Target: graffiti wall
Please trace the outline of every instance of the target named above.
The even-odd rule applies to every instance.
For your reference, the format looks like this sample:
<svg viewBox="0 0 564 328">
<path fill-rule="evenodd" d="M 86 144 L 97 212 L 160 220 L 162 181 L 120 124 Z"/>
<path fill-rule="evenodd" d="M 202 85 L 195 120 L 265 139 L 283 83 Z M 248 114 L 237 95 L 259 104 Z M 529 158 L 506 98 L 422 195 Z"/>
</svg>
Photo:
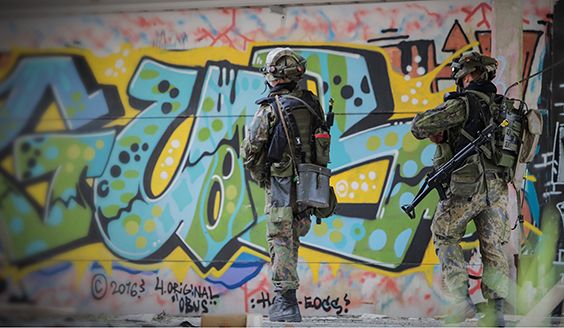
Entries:
<svg viewBox="0 0 564 328">
<path fill-rule="evenodd" d="M 161 312 L 192 315 L 240 311 L 265 313 L 273 300 L 264 211 L 264 193 L 243 168 L 238 148 L 256 109 L 255 100 L 265 95 L 264 77 L 257 71 L 271 48 L 289 45 L 308 60 L 306 77 L 299 83 L 319 96 L 326 110 L 330 97 L 335 99 L 336 122 L 332 129 L 331 178 L 340 205 L 337 214 L 314 225 L 301 244 L 299 266 L 301 285 L 297 295 L 304 315 L 335 315 L 371 313 L 408 316 L 434 316 L 444 314 L 451 302 L 442 289 L 442 280 L 429 229 L 438 197 L 434 192 L 417 207 L 417 219 L 411 220 L 399 207 L 412 201 L 431 165 L 435 146 L 427 140 L 419 141 L 410 134 L 410 122 L 415 114 L 441 103 L 444 92 L 456 89 L 449 77 L 451 60 L 470 49 L 490 55 L 492 3 L 467 0 L 295 7 L 288 7 L 284 16 L 259 8 L 27 18 L 0 21 L 0 237 L 2 300 L 75 308 L 80 312 L 130 313 Z M 526 1 L 523 24 L 523 67 L 525 76 L 551 64 L 553 1 Z M 547 196 L 539 175 L 549 167 L 552 149 L 538 155 L 526 178 L 525 213 L 527 237 L 534 241 L 542 236 L 541 219 Z M 480 302 L 479 278 L 481 271 L 475 227 L 469 227 L 463 243 L 472 279 L 472 297 Z M 537 77 L 523 85 L 526 102 L 549 117 L 550 84 Z M 504 60 L 500 59 L 499 76 L 504 74 Z"/>
</svg>

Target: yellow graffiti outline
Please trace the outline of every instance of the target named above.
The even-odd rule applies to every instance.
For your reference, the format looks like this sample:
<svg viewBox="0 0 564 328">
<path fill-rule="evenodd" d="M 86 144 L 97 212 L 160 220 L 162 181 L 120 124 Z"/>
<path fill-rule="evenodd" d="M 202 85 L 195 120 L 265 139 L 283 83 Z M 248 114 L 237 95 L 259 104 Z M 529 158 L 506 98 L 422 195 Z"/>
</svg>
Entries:
<svg viewBox="0 0 564 328">
<path fill-rule="evenodd" d="M 170 51 L 154 47 L 147 47 L 135 49 L 128 43 L 122 44 L 118 53 L 111 54 L 105 57 L 96 56 L 91 50 L 72 48 L 46 49 L 38 50 L 34 49 L 14 48 L 8 64 L 5 69 L 0 69 L 0 82 L 10 73 L 22 56 L 58 54 L 78 55 L 84 57 L 95 77 L 98 84 L 115 85 L 126 113 L 121 117 L 113 119 L 106 127 L 128 124 L 139 112 L 129 105 L 127 89 L 133 74 L 144 57 L 150 57 L 168 64 L 189 67 L 204 66 L 210 61 L 219 61 L 228 59 L 230 63 L 243 66 L 248 64 L 254 48 L 260 46 L 282 46 L 290 43 L 255 42 L 248 46 L 246 53 L 229 47 L 210 47 L 178 51 Z M 122 260 L 114 256 L 102 242 L 77 248 L 23 268 L 10 265 L 5 258 L 1 277 L 12 276 L 17 283 L 29 273 L 48 267 L 56 263 L 67 262 L 73 263 L 77 270 L 77 287 L 87 267 L 94 261 L 98 261 L 110 276 L 113 262 L 142 271 L 152 271 L 170 267 L 180 281 L 182 280 L 191 266 L 202 278 L 209 276 L 220 277 L 231 267 L 226 265 L 220 270 L 213 268 L 205 274 L 199 269 L 183 250 L 177 248 L 158 264 L 139 264 Z M 424 273 L 431 285 L 434 268 L 438 262 L 432 243 L 430 240 L 420 266 L 396 273 L 352 262 L 346 262 L 340 257 L 301 247 L 299 255 L 307 261 L 312 271 L 314 281 L 318 280 L 320 263 L 328 263 L 335 276 L 342 265 L 349 264 L 367 271 L 391 277 L 395 277 L 418 272 Z M 406 82 L 404 76 L 395 72 L 392 68 L 389 56 L 382 48 L 372 45 L 345 44 L 333 42 L 290 42 L 293 47 L 306 46 L 330 46 L 363 49 L 380 53 L 385 58 L 396 107 L 401 103 L 401 95 L 407 90 L 398 90 L 397 86 L 403 86 Z M 426 85 L 430 85 L 437 75 L 451 60 L 470 48 L 480 44 L 475 41 L 456 52 L 433 70 L 419 78 L 409 79 L 412 84 L 420 81 Z M 120 79 L 104 73 L 110 68 L 115 66 L 115 62 L 127 53 L 125 72 L 119 73 Z M 411 117 L 416 113 L 422 111 L 423 105 L 419 104 L 399 113 L 394 113 L 392 119 Z M 243 246 L 231 257 L 232 261 L 244 252 L 268 261 L 269 257 L 250 248 Z M 431 95 L 427 108 L 441 101 L 442 95 L 436 94 Z M 531 231 L 542 234 L 535 226 L 530 226 Z M 475 247 L 473 242 L 465 245 Z M 172 268 L 169 263 L 176 263 Z"/>
<path fill-rule="evenodd" d="M 101 265 L 110 277 L 113 271 L 112 263 L 117 263 L 128 268 L 140 271 L 159 271 L 162 269 L 171 269 L 179 281 L 183 281 L 189 269 L 192 268 L 202 279 L 211 276 L 218 278 L 224 275 L 230 267 L 226 265 L 220 270 L 213 268 L 206 273 L 200 270 L 193 260 L 189 257 L 181 247 L 177 247 L 166 257 L 158 263 L 150 264 L 143 264 L 130 262 L 116 257 L 109 251 L 104 243 L 97 243 L 78 248 L 31 265 L 21 268 L 17 266 L 8 264 L 6 259 L 4 259 L 4 265 L 0 277 L 6 278 L 11 277 L 16 284 L 28 275 L 39 270 L 44 269 L 56 264 L 65 263 L 70 263 L 75 266 L 77 278 L 75 288 L 78 288 L 86 270 L 92 263 L 97 262 Z M 243 246 L 232 256 L 232 260 L 244 253 L 250 254 L 269 262 L 269 257 L 245 246 Z"/>
</svg>

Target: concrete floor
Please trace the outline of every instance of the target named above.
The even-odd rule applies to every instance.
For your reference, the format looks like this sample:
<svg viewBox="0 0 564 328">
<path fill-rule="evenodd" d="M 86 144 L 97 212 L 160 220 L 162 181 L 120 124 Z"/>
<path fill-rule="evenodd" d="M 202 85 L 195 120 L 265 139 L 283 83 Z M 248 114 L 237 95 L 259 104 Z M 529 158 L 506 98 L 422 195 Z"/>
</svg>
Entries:
<svg viewBox="0 0 564 328">
<path fill-rule="evenodd" d="M 16 326 L 99 327 L 201 327 L 201 317 L 193 317 L 174 315 L 169 315 L 165 313 L 153 314 L 79 314 L 70 309 L 53 308 L 14 304 L 0 304 L 0 326 Z M 270 322 L 267 315 L 255 317 L 254 326 L 271 327 L 438 327 L 445 326 L 439 318 L 423 318 L 393 317 L 371 314 L 366 314 L 355 316 L 339 316 L 303 317 L 302 322 Z M 564 318 L 540 318 L 534 327 L 564 327 Z M 505 315 L 507 328 L 519 326 L 524 316 Z M 462 323 L 450 326 L 461 327 L 476 327 L 480 313 L 475 318 L 469 319 Z"/>
</svg>

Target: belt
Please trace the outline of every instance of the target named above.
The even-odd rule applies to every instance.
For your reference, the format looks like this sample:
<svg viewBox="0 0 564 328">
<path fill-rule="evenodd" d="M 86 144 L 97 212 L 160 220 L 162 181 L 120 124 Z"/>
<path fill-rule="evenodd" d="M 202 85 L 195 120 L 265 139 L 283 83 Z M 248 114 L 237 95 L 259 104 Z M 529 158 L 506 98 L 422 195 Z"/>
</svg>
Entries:
<svg viewBox="0 0 564 328">
<path fill-rule="evenodd" d="M 498 179 L 504 179 L 506 175 L 506 173 L 505 172 L 501 172 L 499 173 L 485 173 L 485 176 L 487 180 Z"/>
</svg>

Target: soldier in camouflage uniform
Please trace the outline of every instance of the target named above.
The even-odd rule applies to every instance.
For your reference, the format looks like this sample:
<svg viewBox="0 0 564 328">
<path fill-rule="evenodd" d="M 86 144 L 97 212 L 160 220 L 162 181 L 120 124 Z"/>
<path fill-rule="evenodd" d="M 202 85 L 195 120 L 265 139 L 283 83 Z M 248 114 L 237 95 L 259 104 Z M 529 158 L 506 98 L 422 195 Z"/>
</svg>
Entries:
<svg viewBox="0 0 564 328">
<path fill-rule="evenodd" d="M 505 326 L 503 315 L 503 304 L 508 292 L 509 274 L 508 263 L 501 246 L 509 241 L 510 227 L 507 211 L 509 175 L 505 168 L 497 167 L 485 156 L 478 154 L 472 158 L 482 170 L 470 175 L 453 185 L 453 174 L 446 199 L 438 203 L 431 228 L 436 252 L 439 258 L 446 284 L 456 300 L 453 309 L 444 322 L 448 324 L 458 323 L 475 316 L 476 308 L 469 295 L 468 271 L 460 243 L 469 222 L 474 221 L 478 235 L 483 266 L 481 289 L 491 311 L 478 324 L 488 326 Z M 495 59 L 474 52 L 453 61 L 451 76 L 458 86 L 458 93 L 445 95 L 445 101 L 435 108 L 416 115 L 412 122 L 411 129 L 413 135 L 418 139 L 428 138 L 438 146 L 433 160 L 436 167 L 443 164 L 471 141 L 463 133 L 475 138 L 485 126 L 484 116 L 488 115 L 489 109 L 488 105 L 478 101 L 474 91 L 491 96 L 497 92 L 495 85 L 491 81 L 495 76 L 497 65 Z M 471 167 L 470 158 L 460 167 Z M 478 178 L 480 172 L 484 173 Z"/>
<path fill-rule="evenodd" d="M 275 127 L 282 124 L 277 113 L 279 104 L 274 97 L 292 96 L 307 100 L 319 110 L 320 106 L 316 96 L 306 90 L 302 90 L 297 83 L 305 72 L 306 61 L 289 48 L 277 48 L 268 53 L 265 64 L 261 68 L 270 89 L 269 97 L 257 100 L 259 107 L 241 145 L 241 155 L 244 161 L 244 167 L 250 171 L 252 178 L 265 188 L 266 194 L 265 214 L 267 223 L 267 237 L 272 268 L 272 280 L 276 294 L 273 305 L 269 306 L 270 321 L 302 321 L 295 291 L 299 288 L 299 279 L 297 271 L 298 251 L 300 244 L 299 238 L 306 235 L 311 225 L 311 209 L 300 208 L 296 203 L 296 195 L 293 167 L 293 161 L 298 160 L 296 152 L 294 138 L 290 138 L 289 142 L 280 149 L 280 158 L 272 159 L 272 144 L 278 144 L 279 138 L 287 139 L 285 133 L 274 136 Z M 307 126 L 302 128 L 298 122 L 299 130 L 307 129 L 299 135 L 304 140 L 303 145 L 308 147 L 310 131 Z M 299 112 L 294 110 L 294 115 L 303 115 L 295 119 L 301 121 L 311 120 L 308 110 Z M 308 154 L 305 161 L 311 161 Z"/>
</svg>

